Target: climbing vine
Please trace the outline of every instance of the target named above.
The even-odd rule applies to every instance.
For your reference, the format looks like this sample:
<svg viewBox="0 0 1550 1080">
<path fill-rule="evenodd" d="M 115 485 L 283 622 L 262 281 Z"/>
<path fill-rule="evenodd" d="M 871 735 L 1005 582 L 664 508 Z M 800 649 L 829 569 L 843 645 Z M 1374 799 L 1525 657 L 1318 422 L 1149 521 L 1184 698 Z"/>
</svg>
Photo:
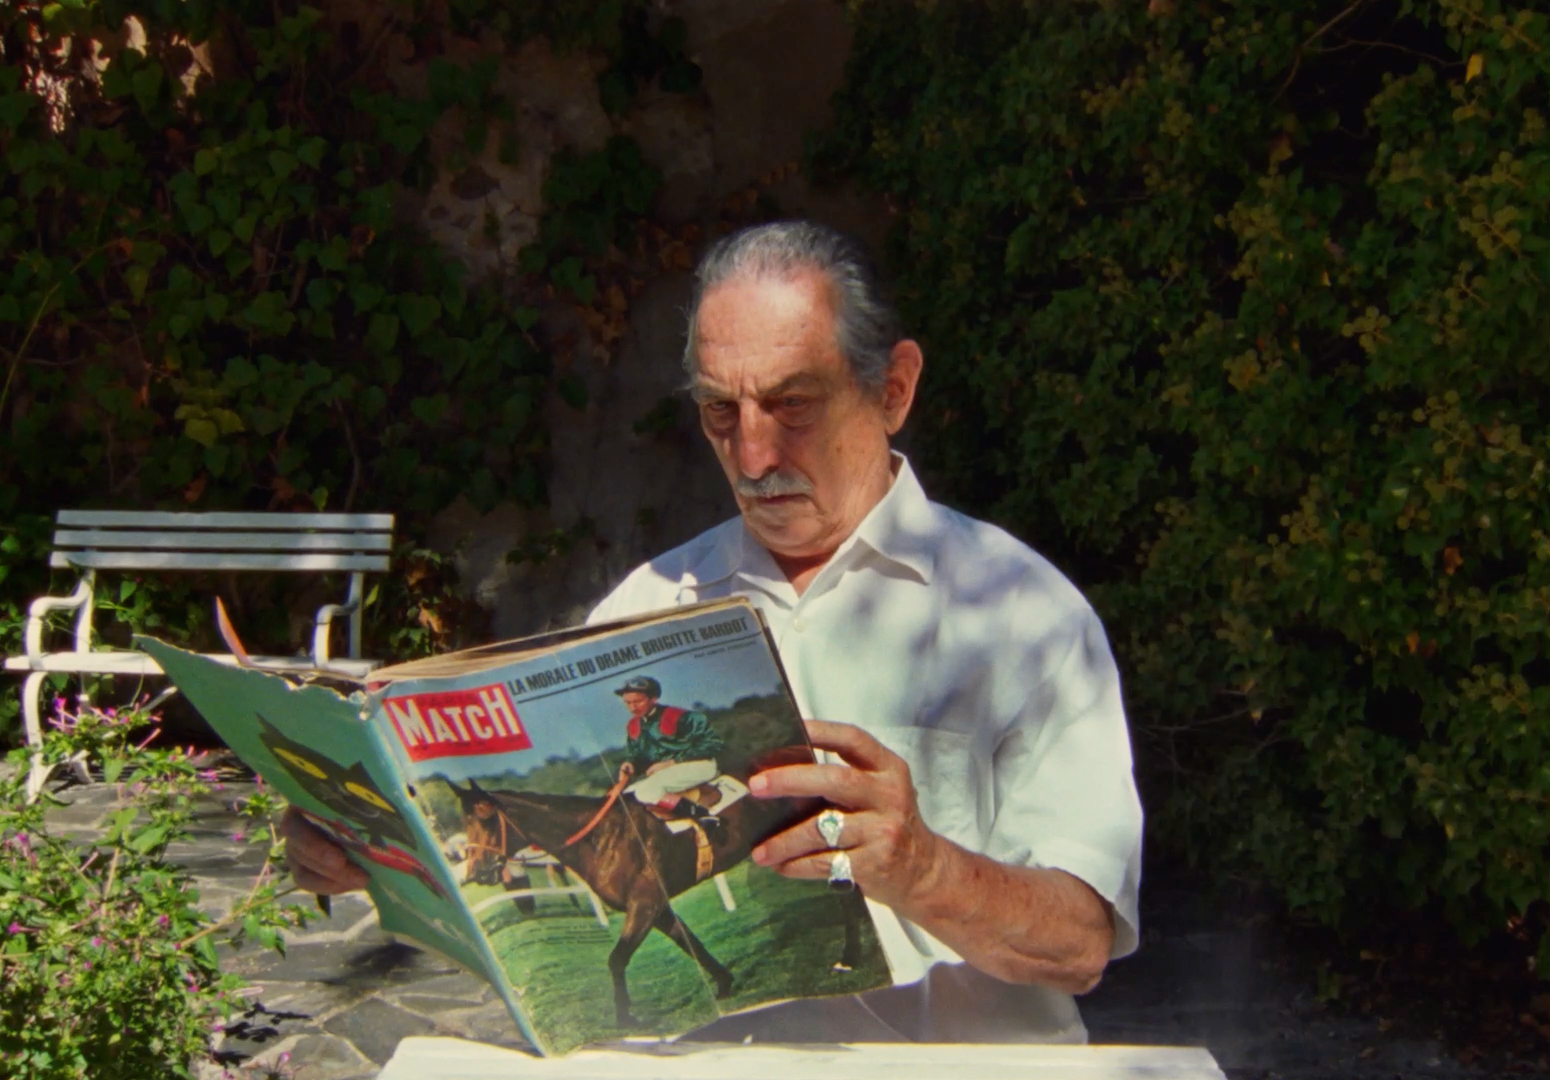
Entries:
<svg viewBox="0 0 1550 1080">
<path fill-rule="evenodd" d="M 540 233 L 500 273 L 476 282 L 399 213 L 404 199 L 493 146 L 509 151 L 513 103 L 496 87 L 499 50 L 543 34 L 558 48 L 600 50 L 607 60 L 597 91 L 615 111 L 644 86 L 692 90 L 699 72 L 684 56 L 682 24 L 649 18 L 646 4 L 627 0 L 598 4 L 462 0 L 443 13 L 394 8 L 368 33 L 297 0 L 198 0 L 188 3 L 68 0 L 7 4 L 0 11 L 0 459 L 0 648 L 15 651 L 25 601 L 46 589 L 45 554 L 52 512 L 72 505 L 186 509 L 389 510 L 399 514 L 404 553 L 427 572 L 389 577 L 376 604 L 378 645 L 413 650 L 447 642 L 451 590 L 446 565 L 415 551 L 427 517 L 460 497 L 478 507 L 543 500 L 544 402 L 553 388 L 578 405 L 576 389 L 543 336 L 542 306 L 558 295 L 584 311 L 612 302 L 591 269 L 632 236 L 661 180 L 631 141 L 617 137 L 593 154 L 562 151 L 552 163 Z M 125 582 L 119 621 L 187 638 L 209 634 L 196 582 Z M 423 94 L 405 95 L 382 76 L 382 41 L 391 35 L 427 54 Z M 251 603 L 252 634 L 286 639 L 286 604 Z M 490 39 L 496 42 L 470 62 L 451 59 L 437 44 L 454 33 Z M 432 128 L 451 122 L 462 138 L 448 155 L 433 152 Z"/>
<path fill-rule="evenodd" d="M 1274 885 L 1290 906 L 1338 923 L 1426 907 L 1470 938 L 1508 933 L 1539 942 L 1539 973 L 1550 971 L 1550 728 L 1550 429 L 1546 420 L 1550 295 L 1550 22 L 1542 5 L 1494 0 L 1071 4 L 858 2 L 858 45 L 819 163 L 880 190 L 898 213 L 892 260 L 909 317 L 929 356 L 918 446 L 938 491 L 1018 531 L 1072 572 L 1103 614 L 1124 668 L 1155 845 Z"/>
</svg>

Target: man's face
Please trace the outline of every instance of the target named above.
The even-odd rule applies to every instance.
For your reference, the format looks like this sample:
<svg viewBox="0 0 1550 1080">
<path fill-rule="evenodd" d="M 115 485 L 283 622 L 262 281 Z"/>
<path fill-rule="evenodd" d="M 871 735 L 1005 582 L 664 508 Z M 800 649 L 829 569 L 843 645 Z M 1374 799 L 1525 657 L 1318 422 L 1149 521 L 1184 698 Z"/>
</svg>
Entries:
<svg viewBox="0 0 1550 1080">
<path fill-rule="evenodd" d="M 487 820 L 495 814 L 495 806 L 489 800 L 481 799 L 472 804 L 472 811 L 475 818 L 481 820 Z"/>
<path fill-rule="evenodd" d="M 632 717 L 643 718 L 655 704 L 656 699 L 640 692 L 634 691 L 626 691 L 620 696 Z"/>
<path fill-rule="evenodd" d="M 919 349 L 906 342 L 916 361 L 893 373 L 882 392 L 868 392 L 857 383 L 837 345 L 830 289 L 823 274 L 811 270 L 789 278 L 737 278 L 707 291 L 697 313 L 695 350 L 698 364 L 692 388 L 704 430 L 732 487 L 748 532 L 780 561 L 825 558 L 845 540 L 887 490 L 891 479 L 888 439 L 907 414 L 919 368 Z"/>
</svg>

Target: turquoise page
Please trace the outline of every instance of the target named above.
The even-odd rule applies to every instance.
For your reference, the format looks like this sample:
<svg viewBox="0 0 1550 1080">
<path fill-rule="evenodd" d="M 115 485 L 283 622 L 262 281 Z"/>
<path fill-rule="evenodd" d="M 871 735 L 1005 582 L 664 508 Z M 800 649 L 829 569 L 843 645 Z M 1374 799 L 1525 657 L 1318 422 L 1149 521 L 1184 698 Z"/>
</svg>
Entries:
<svg viewBox="0 0 1550 1080">
<path fill-rule="evenodd" d="M 531 1039 L 508 982 L 460 894 L 456 879 L 404 784 L 399 768 L 385 745 L 363 694 L 349 699 L 324 686 L 297 686 L 285 678 L 258 670 L 232 667 L 142 636 L 135 644 L 156 660 L 166 674 L 231 749 L 322 831 L 332 836 L 369 876 L 368 890 L 384 930 L 421 942 L 492 982 Z"/>
</svg>

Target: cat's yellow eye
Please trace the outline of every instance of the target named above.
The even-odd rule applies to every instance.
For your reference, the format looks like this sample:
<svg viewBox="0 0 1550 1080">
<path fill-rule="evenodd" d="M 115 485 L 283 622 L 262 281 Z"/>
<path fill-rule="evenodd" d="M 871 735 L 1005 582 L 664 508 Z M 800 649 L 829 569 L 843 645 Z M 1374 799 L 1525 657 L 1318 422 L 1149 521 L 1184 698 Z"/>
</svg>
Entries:
<svg viewBox="0 0 1550 1080">
<path fill-rule="evenodd" d="M 273 748 L 274 754 L 283 761 L 290 764 L 312 776 L 318 779 L 328 779 L 328 774 L 314 762 L 285 748 Z"/>
<path fill-rule="evenodd" d="M 351 781 L 344 784 L 345 790 L 357 798 L 361 799 L 385 811 L 396 813 L 395 808 L 374 791 L 355 782 Z"/>
</svg>

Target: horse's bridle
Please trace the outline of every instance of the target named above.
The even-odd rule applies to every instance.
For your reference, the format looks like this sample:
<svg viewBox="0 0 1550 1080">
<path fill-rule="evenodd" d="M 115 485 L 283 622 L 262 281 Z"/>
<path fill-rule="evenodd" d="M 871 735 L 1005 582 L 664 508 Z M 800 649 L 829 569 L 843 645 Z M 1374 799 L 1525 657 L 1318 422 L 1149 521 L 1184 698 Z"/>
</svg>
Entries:
<svg viewBox="0 0 1550 1080">
<path fill-rule="evenodd" d="M 508 825 L 512 831 L 518 831 L 515 825 L 500 808 L 496 806 L 496 813 L 500 823 L 500 832 L 499 847 L 475 841 L 468 841 L 468 847 L 474 849 L 480 849 L 509 861 L 510 855 L 507 849 L 507 835 Z"/>
<path fill-rule="evenodd" d="M 629 778 L 621 776 L 608 792 L 603 805 L 585 825 L 561 844 L 561 848 L 572 846 L 591 832 L 617 801 Z M 510 856 L 507 850 L 507 838 L 508 826 L 512 832 L 522 832 L 505 812 L 491 800 L 491 805 L 495 807 L 500 823 L 500 831 L 499 848 L 476 841 L 469 841 L 468 848 L 485 850 L 509 861 Z"/>
</svg>

